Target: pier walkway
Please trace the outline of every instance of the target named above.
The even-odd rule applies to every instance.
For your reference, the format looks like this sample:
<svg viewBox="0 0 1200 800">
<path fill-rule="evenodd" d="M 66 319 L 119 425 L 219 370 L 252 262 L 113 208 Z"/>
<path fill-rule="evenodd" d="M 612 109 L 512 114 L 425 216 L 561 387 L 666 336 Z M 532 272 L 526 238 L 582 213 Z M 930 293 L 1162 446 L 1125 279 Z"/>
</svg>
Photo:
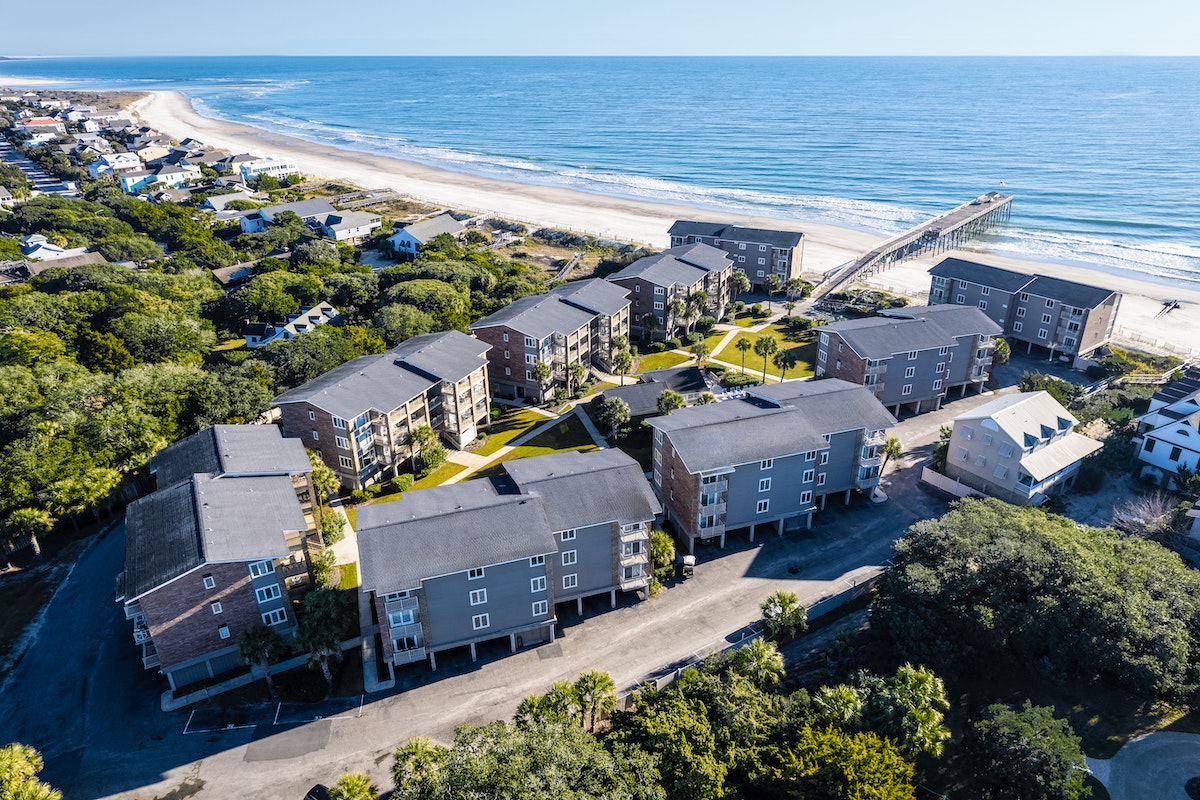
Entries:
<svg viewBox="0 0 1200 800">
<path fill-rule="evenodd" d="M 812 294 L 813 301 L 817 301 L 855 281 L 877 273 L 897 262 L 928 250 L 937 251 L 955 248 L 962 242 L 995 225 L 1008 220 L 1013 196 L 991 192 L 884 242 L 858 258 L 828 273 Z"/>
</svg>

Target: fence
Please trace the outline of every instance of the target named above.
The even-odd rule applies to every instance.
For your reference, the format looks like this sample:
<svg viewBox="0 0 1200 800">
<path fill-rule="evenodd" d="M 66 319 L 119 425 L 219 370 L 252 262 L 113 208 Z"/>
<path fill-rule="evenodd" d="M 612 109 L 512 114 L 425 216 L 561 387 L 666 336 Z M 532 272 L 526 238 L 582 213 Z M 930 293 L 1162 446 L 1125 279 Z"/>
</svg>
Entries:
<svg viewBox="0 0 1200 800">
<path fill-rule="evenodd" d="M 984 497 L 983 493 L 963 484 L 956 479 L 950 478 L 934 471 L 929 466 L 923 466 L 921 476 L 921 481 L 941 490 L 960 498 L 969 496 L 978 497 Z"/>
<path fill-rule="evenodd" d="M 1158 351 L 1180 356 L 1186 358 L 1190 358 L 1198 355 L 1196 350 L 1175 343 L 1167 339 L 1152 337 L 1123 326 L 1115 325 L 1113 331 L 1112 340 L 1116 345 L 1127 344 L 1135 347 L 1139 346 L 1150 347 Z"/>
</svg>

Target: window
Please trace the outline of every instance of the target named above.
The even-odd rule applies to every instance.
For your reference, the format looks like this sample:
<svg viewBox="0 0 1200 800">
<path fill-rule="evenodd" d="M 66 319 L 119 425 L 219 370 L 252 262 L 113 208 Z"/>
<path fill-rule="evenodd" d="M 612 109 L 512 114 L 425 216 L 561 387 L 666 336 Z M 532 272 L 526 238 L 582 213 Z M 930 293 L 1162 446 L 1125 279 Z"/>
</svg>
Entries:
<svg viewBox="0 0 1200 800">
<path fill-rule="evenodd" d="M 819 464 L 823 466 L 828 464 L 829 458 L 829 451 L 822 451 L 820 459 Z"/>
<path fill-rule="evenodd" d="M 548 614 L 548 601 L 543 600 L 533 602 L 531 606 L 532 610 L 532 616 L 543 616 Z"/>
<path fill-rule="evenodd" d="M 567 566 L 574 565 L 577 561 L 577 550 L 569 550 L 562 553 L 562 565 Z"/>
<path fill-rule="evenodd" d="M 271 600 L 278 599 L 281 595 L 281 591 L 278 584 L 273 584 L 256 589 L 255 595 L 258 603 L 261 604 Z"/>
<path fill-rule="evenodd" d="M 766 259 L 760 257 L 758 260 L 758 264 L 761 265 L 765 265 L 766 261 Z"/>
<path fill-rule="evenodd" d="M 960 304 L 964 304 L 966 299 L 964 294 L 958 294 L 956 297 L 956 303 Z"/>
<path fill-rule="evenodd" d="M 502 334 L 502 338 L 503 342 L 509 342 L 509 334 L 506 332 Z"/>
<path fill-rule="evenodd" d="M 335 436 L 335 443 L 338 448 L 343 449 L 350 450 L 350 445 L 348 439 L 344 437 L 340 436 Z"/>
<path fill-rule="evenodd" d="M 765 273 L 763 270 L 757 270 L 756 272 L 756 276 L 761 278 L 764 277 Z"/>
<path fill-rule="evenodd" d="M 473 580 L 482 579 L 485 575 L 485 568 L 473 568 L 468 571 L 468 579 Z"/>
<path fill-rule="evenodd" d="M 978 304 L 978 308 L 981 310 L 986 310 L 987 308 L 987 301 L 979 301 Z"/>
<path fill-rule="evenodd" d="M 1042 339 L 1046 339 L 1048 337 L 1048 333 L 1047 329 L 1039 329 L 1038 338 Z"/>
<path fill-rule="evenodd" d="M 760 470 L 768 470 L 773 468 L 773 459 L 767 459 L 760 461 Z"/>
<path fill-rule="evenodd" d="M 535 593 L 544 592 L 546 589 L 546 585 L 547 581 L 545 576 L 538 576 L 530 580 L 531 593 Z"/>
<path fill-rule="evenodd" d="M 1010 457 L 1013 453 L 1013 446 L 1008 443 L 1004 443 L 999 449 L 999 456 L 1006 458 Z"/>
<path fill-rule="evenodd" d="M 1055 305 L 1055 301 L 1051 299 L 1047 299 L 1045 304 L 1047 308 L 1051 308 Z"/>
<path fill-rule="evenodd" d="M 1146 439 L 1143 450 L 1148 453 L 1153 451 L 1157 440 L 1151 439 Z"/>
<path fill-rule="evenodd" d="M 309 409 L 308 413 L 310 421 L 315 421 L 315 412 Z"/>
<path fill-rule="evenodd" d="M 654 295 L 665 295 L 665 288 L 657 285 L 654 289 Z"/>
<path fill-rule="evenodd" d="M 1020 301 L 1028 301 L 1029 299 L 1029 294 L 1024 292 L 1021 292 L 1018 297 Z"/>
<path fill-rule="evenodd" d="M 935 368 L 935 373 L 941 373 L 945 371 L 945 362 L 938 362 Z"/>
<path fill-rule="evenodd" d="M 224 625 L 220 625 L 217 630 L 219 637 L 222 639 L 228 639 L 231 635 L 228 626 Z"/>
<path fill-rule="evenodd" d="M 813 495 L 811 491 L 803 491 L 800 496 L 800 504 L 805 505 L 811 504 Z"/>
<path fill-rule="evenodd" d="M 744 243 L 739 243 L 739 250 L 745 250 L 746 248 L 746 244 Z"/>
<path fill-rule="evenodd" d="M 346 421 L 340 417 L 334 416 L 332 418 L 332 423 L 334 428 L 345 430 L 346 428 Z"/>
<path fill-rule="evenodd" d="M 967 440 L 971 440 L 973 437 L 973 429 L 969 427 L 965 426 L 961 430 L 962 437 Z"/>
<path fill-rule="evenodd" d="M 408 598 L 412 595 L 410 590 L 388 593 L 384 595 L 385 602 L 393 602 Z"/>
<path fill-rule="evenodd" d="M 257 561 L 249 564 L 249 572 L 252 578 L 261 577 L 275 572 L 274 563 L 268 559 Z"/>
<path fill-rule="evenodd" d="M 956 458 L 961 461 L 965 462 L 969 459 L 969 454 L 966 448 L 960 447 L 956 451 Z"/>
<path fill-rule="evenodd" d="M 765 479 L 760 479 L 758 487 L 758 492 L 765 492 L 770 490 L 771 486 L 771 478 L 763 478 Z"/>
<path fill-rule="evenodd" d="M 285 610 L 281 608 L 272 610 L 263 614 L 262 617 L 264 624 L 269 625 L 275 625 L 287 622 L 287 618 Z"/>
<path fill-rule="evenodd" d="M 917 351 L 910 351 L 908 354 L 908 359 L 911 360 L 915 360 L 917 357 Z"/>
<path fill-rule="evenodd" d="M 312 439 L 315 441 L 319 441 L 319 435 L 318 430 L 314 429 L 311 431 Z"/>
<path fill-rule="evenodd" d="M 635 284 L 635 293 L 640 293 L 641 288 L 641 284 Z"/>
<path fill-rule="evenodd" d="M 740 255 L 736 257 L 739 263 L 744 263 L 745 261 L 745 256 Z"/>
<path fill-rule="evenodd" d="M 981 454 L 976 457 L 975 462 L 976 466 L 985 466 L 987 462 L 985 456 Z"/>
<path fill-rule="evenodd" d="M 535 363 L 535 355 L 527 353 L 525 356 L 525 363 L 531 365 Z"/>
<path fill-rule="evenodd" d="M 528 348 L 536 348 L 537 344 L 536 340 L 531 337 L 526 336 L 524 339 L 524 346 Z"/>
<path fill-rule="evenodd" d="M 562 585 L 563 583 L 563 589 L 572 589 L 577 587 L 578 581 L 577 574 L 569 574 L 563 576 Z"/>
<path fill-rule="evenodd" d="M 982 438 L 982 442 L 984 446 L 991 446 L 993 442 L 993 437 L 991 434 L 985 433 Z"/>
<path fill-rule="evenodd" d="M 389 627 L 399 627 L 414 624 L 415 620 L 415 609 L 402 609 L 390 612 L 388 614 Z"/>
<path fill-rule="evenodd" d="M 911 395 L 912 391 L 912 384 L 905 384 L 902 388 L 902 396 L 906 396 Z"/>
<path fill-rule="evenodd" d="M 757 502 L 756 513 L 765 513 L 769 511 L 769 500 L 761 500 Z"/>
<path fill-rule="evenodd" d="M 654 301 L 654 310 L 659 311 L 664 310 L 664 302 L 660 301 Z"/>
<path fill-rule="evenodd" d="M 914 377 L 915 373 L 915 367 L 906 367 L 904 378 L 910 378 Z"/>
<path fill-rule="evenodd" d="M 529 563 L 530 567 L 535 567 L 544 566 L 545 562 L 545 555 L 538 555 L 530 558 Z"/>
<path fill-rule="evenodd" d="M 1014 332 L 1021 332 L 1023 328 L 1023 323 L 1019 321 L 1013 322 L 1013 328 Z"/>
<path fill-rule="evenodd" d="M 826 473 L 819 473 L 817 476 L 816 486 L 821 487 L 825 485 L 827 476 Z"/>
<path fill-rule="evenodd" d="M 1016 317 L 1024 317 L 1026 313 L 1026 309 L 1023 307 L 1018 307 L 1016 311 Z"/>
<path fill-rule="evenodd" d="M 980 294 L 986 296 L 990 294 L 990 287 L 981 287 L 980 292 Z"/>
<path fill-rule="evenodd" d="M 816 456 L 816 451 L 807 451 L 805 454 L 805 461 L 811 461 L 815 460 Z"/>
<path fill-rule="evenodd" d="M 638 555 L 642 553 L 642 541 L 635 541 L 633 542 L 627 542 L 622 544 L 622 555 L 626 557 Z"/>
<path fill-rule="evenodd" d="M 759 252 L 766 252 L 768 248 L 767 247 L 766 245 L 759 244 Z"/>
<path fill-rule="evenodd" d="M 1177 446 L 1171 448 L 1169 456 L 1169 461 L 1178 461 L 1181 455 L 1181 448 Z"/>
<path fill-rule="evenodd" d="M 511 376 L 511 368 L 507 366 L 504 368 L 504 372 L 505 376 Z"/>
<path fill-rule="evenodd" d="M 215 581 L 214 577 L 210 574 L 205 574 L 203 577 L 203 585 L 205 589 L 210 589 L 210 590 L 215 588 Z"/>
<path fill-rule="evenodd" d="M 576 537 L 576 529 L 571 529 L 560 532 L 560 541 L 564 542 L 574 540 Z"/>
<path fill-rule="evenodd" d="M 339 463 L 342 468 L 348 469 L 352 469 L 352 462 L 350 458 L 346 456 L 339 456 Z"/>
<path fill-rule="evenodd" d="M 469 596 L 469 603 L 473 606 L 487 603 L 487 589 L 478 589 L 470 591 Z"/>
<path fill-rule="evenodd" d="M 484 614 L 474 615 L 472 618 L 472 625 L 474 630 L 480 630 L 488 628 L 490 625 L 490 619 L 489 614 Z"/>
<path fill-rule="evenodd" d="M 815 475 L 815 470 L 811 469 L 808 469 L 803 472 L 802 482 L 806 483 L 813 482 Z"/>
<path fill-rule="evenodd" d="M 1049 324 L 1052 319 L 1052 315 L 1048 314 L 1042 314 L 1042 324 Z"/>
<path fill-rule="evenodd" d="M 642 576 L 642 564 L 627 565 L 623 569 L 623 580 L 634 580 Z"/>
<path fill-rule="evenodd" d="M 213 615 L 217 615 L 222 613 L 223 609 L 221 602 L 213 602 L 210 607 Z"/>
<path fill-rule="evenodd" d="M 639 530 L 643 528 L 643 523 L 635 522 L 636 523 L 622 524 L 621 529 L 622 533 L 631 533 Z"/>
<path fill-rule="evenodd" d="M 933 381 L 933 390 L 939 390 L 942 388 L 943 382 L 940 378 Z"/>
<path fill-rule="evenodd" d="M 1001 465 L 997 466 L 993 473 L 993 476 L 998 479 L 1002 479 L 1006 478 L 1008 471 L 1008 467 Z"/>
</svg>

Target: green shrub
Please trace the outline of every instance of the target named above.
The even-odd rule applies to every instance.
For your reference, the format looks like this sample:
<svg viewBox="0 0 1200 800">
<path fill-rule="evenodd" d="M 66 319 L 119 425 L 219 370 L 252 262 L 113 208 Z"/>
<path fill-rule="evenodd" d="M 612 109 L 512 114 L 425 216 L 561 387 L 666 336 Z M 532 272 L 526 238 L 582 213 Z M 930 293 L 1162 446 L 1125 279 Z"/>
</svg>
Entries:
<svg viewBox="0 0 1200 800">
<path fill-rule="evenodd" d="M 393 479 L 392 483 L 396 491 L 403 493 L 411 490 L 415 482 L 415 477 L 411 474 L 406 473 L 399 475 Z"/>
<path fill-rule="evenodd" d="M 678 349 L 682 346 L 681 341 L 677 338 L 669 338 L 665 340 L 664 345 L 666 349 Z"/>
<path fill-rule="evenodd" d="M 323 508 L 320 513 L 320 521 L 322 540 L 326 546 L 331 546 L 344 538 L 347 519 L 339 512 L 330 508 Z"/>
<path fill-rule="evenodd" d="M 706 334 L 710 332 L 717 321 L 715 317 L 705 315 L 699 318 L 699 319 L 696 323 L 696 329 Z"/>
<path fill-rule="evenodd" d="M 332 584 L 331 579 L 333 570 L 336 564 L 336 557 L 332 550 L 323 550 L 312 555 L 311 560 L 314 582 L 317 588 L 329 588 Z"/>
<path fill-rule="evenodd" d="M 653 353 L 663 352 L 667 349 L 666 344 L 662 341 L 655 341 L 649 345 L 649 350 Z"/>
<path fill-rule="evenodd" d="M 748 374 L 735 373 L 731 374 L 727 373 L 721 378 L 721 385 L 725 388 L 736 388 L 746 386 L 757 385 L 760 381 L 755 377 Z"/>
</svg>

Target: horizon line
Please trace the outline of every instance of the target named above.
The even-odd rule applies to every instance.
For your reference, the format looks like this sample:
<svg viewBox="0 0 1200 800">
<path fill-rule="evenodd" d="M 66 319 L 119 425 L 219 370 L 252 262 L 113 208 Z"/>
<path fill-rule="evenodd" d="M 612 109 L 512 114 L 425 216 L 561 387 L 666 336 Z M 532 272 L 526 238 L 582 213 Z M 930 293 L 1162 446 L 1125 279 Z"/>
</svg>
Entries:
<svg viewBox="0 0 1200 800">
<path fill-rule="evenodd" d="M 79 59 L 90 58 L 123 59 L 154 58 L 455 58 L 687 58 L 714 59 L 732 58 L 749 59 L 796 58 L 1058 58 L 1145 58 L 1200 59 L 1200 53 L 1140 53 L 1099 52 L 1095 53 L 902 53 L 743 54 L 735 53 L 715 54 L 587 53 L 516 54 L 512 53 L 435 53 L 413 54 L 378 53 L 333 53 L 311 54 L 289 53 L 169 53 L 137 55 L 119 54 L 44 54 L 0 55 L 0 64 L 7 60 Z"/>
</svg>

